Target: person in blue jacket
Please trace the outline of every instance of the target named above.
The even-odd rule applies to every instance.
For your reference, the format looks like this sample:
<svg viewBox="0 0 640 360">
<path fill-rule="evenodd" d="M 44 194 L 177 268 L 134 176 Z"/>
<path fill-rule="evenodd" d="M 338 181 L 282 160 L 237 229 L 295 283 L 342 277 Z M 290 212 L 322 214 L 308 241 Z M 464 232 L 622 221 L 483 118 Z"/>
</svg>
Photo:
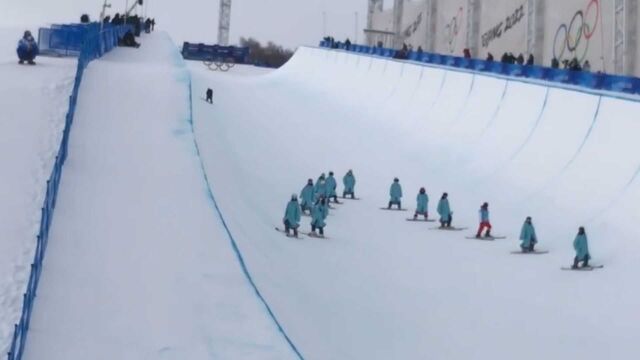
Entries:
<svg viewBox="0 0 640 360">
<path fill-rule="evenodd" d="M 303 213 L 307 211 L 311 212 L 314 200 L 314 187 L 312 179 L 308 179 L 308 181 L 301 191 L 300 195 L 301 203 L 301 209 Z"/>
<path fill-rule="evenodd" d="M 576 254 L 572 268 L 577 270 L 579 262 L 582 262 L 582 267 L 588 267 L 589 265 L 590 255 L 588 247 L 587 236 L 584 227 L 580 227 L 577 235 L 573 243 L 574 250 L 576 251 Z"/>
<path fill-rule="evenodd" d="M 31 65 L 35 65 L 34 59 L 35 59 L 39 52 L 38 46 L 30 31 L 26 30 L 22 38 L 19 42 L 17 48 L 17 54 L 19 58 L 19 64 L 23 64 L 26 62 Z"/>
<path fill-rule="evenodd" d="M 390 198 L 388 205 L 388 209 L 391 209 L 392 205 L 397 205 L 397 206 L 400 211 L 401 207 L 402 189 L 398 178 L 394 178 L 394 180 L 389 190 Z"/>
<path fill-rule="evenodd" d="M 322 236 L 325 234 L 323 230 L 326 225 L 325 220 L 328 215 L 328 208 L 325 199 L 321 198 L 319 202 L 315 204 L 312 211 L 312 215 L 311 228 L 313 234 L 315 234 L 317 229 L 319 230 L 319 234 Z"/>
<path fill-rule="evenodd" d="M 316 202 L 320 197 L 322 197 L 326 196 L 326 180 L 325 175 L 326 174 L 322 173 L 316 182 L 314 186 L 314 198 Z"/>
<path fill-rule="evenodd" d="M 351 199 L 355 199 L 354 191 L 356 180 L 351 169 L 344 175 L 343 180 L 344 187 L 343 194 L 343 198 L 346 198 L 347 195 L 350 195 Z"/>
<path fill-rule="evenodd" d="M 437 211 L 440 216 L 440 220 L 441 228 L 446 228 L 444 227 L 451 228 L 452 216 L 453 212 L 451 211 L 448 199 L 448 195 L 445 191 L 438 202 Z"/>
<path fill-rule="evenodd" d="M 328 202 L 330 202 L 332 198 L 336 204 L 338 202 L 336 190 L 337 188 L 337 183 L 334 177 L 334 172 L 330 171 L 325 183 L 326 187 L 326 198 Z"/>
<path fill-rule="evenodd" d="M 521 244 L 520 246 L 523 252 L 533 252 L 535 244 L 537 244 L 537 238 L 534 227 L 532 223 L 532 217 L 527 217 L 522 227 L 520 235 Z"/>
<path fill-rule="evenodd" d="M 423 215 L 426 221 L 428 218 L 428 206 L 429 198 L 424 187 L 420 188 L 420 189 L 416 199 L 417 203 L 416 211 L 415 212 L 413 218 L 415 220 L 417 219 L 418 215 Z"/>
<path fill-rule="evenodd" d="M 287 204 L 283 221 L 285 228 L 286 235 L 290 235 L 290 231 L 293 230 L 294 236 L 298 237 L 298 229 L 301 216 L 301 212 L 300 208 L 296 194 L 292 194 L 291 199 Z"/>
<path fill-rule="evenodd" d="M 491 237 L 491 231 L 492 227 L 489 218 L 489 211 L 488 207 L 489 205 L 486 201 L 481 207 L 479 211 L 480 224 L 475 238 L 479 238 L 482 236 L 482 232 L 486 229 L 485 237 Z"/>
</svg>

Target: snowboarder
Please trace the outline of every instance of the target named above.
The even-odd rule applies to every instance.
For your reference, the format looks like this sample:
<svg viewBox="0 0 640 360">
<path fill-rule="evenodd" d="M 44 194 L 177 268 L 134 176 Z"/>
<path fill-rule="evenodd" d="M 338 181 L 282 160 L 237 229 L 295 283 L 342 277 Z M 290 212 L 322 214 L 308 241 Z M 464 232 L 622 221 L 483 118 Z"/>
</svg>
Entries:
<svg viewBox="0 0 640 360">
<path fill-rule="evenodd" d="M 490 223 L 489 216 L 488 203 L 484 202 L 479 211 L 480 223 L 478 230 L 476 234 L 476 238 L 480 238 L 482 236 L 482 232 L 486 229 L 486 232 L 485 237 L 489 237 L 491 236 L 490 232 L 492 227 Z"/>
<path fill-rule="evenodd" d="M 401 208 L 402 189 L 398 178 L 394 178 L 394 180 L 389 190 L 390 198 L 388 205 L 388 209 L 391 209 L 392 205 L 397 205 L 399 211 Z"/>
<path fill-rule="evenodd" d="M 39 52 L 38 46 L 30 31 L 28 30 L 24 32 L 23 38 L 19 41 L 17 48 L 17 54 L 19 58 L 19 64 L 24 64 L 25 61 L 30 65 L 35 65 L 34 59 L 35 59 Z"/>
<path fill-rule="evenodd" d="M 326 184 L 325 175 L 326 174 L 322 173 L 316 182 L 316 183 L 314 187 L 314 200 L 316 201 L 321 197 L 325 197 L 327 192 L 326 191 Z"/>
<path fill-rule="evenodd" d="M 326 225 L 325 220 L 328 215 L 328 210 L 327 205 L 324 198 L 322 198 L 314 205 L 312 212 L 312 219 L 311 224 L 312 234 L 315 235 L 318 228 L 320 236 L 325 235 L 323 230 Z"/>
<path fill-rule="evenodd" d="M 578 269 L 578 262 L 583 262 L 582 267 L 589 267 L 590 254 L 589 254 L 587 238 L 584 227 L 580 227 L 577 235 L 573 243 L 573 246 L 576 252 L 572 269 Z"/>
<path fill-rule="evenodd" d="M 522 227 L 520 235 L 520 239 L 522 242 L 520 246 L 523 252 L 533 252 L 535 244 L 537 243 L 537 239 L 534 226 L 533 226 L 531 217 L 527 217 Z"/>
<path fill-rule="evenodd" d="M 334 177 L 334 172 L 330 171 L 325 183 L 326 189 L 326 198 L 329 203 L 333 197 L 334 203 L 338 203 L 336 191 L 337 185 L 337 183 Z"/>
<path fill-rule="evenodd" d="M 445 191 L 442 196 L 438 203 L 437 211 L 440 216 L 440 220 L 441 228 L 446 228 L 444 227 L 451 228 L 452 216 L 453 212 L 451 211 L 448 199 L 448 195 Z"/>
<path fill-rule="evenodd" d="M 343 194 L 343 198 L 346 198 L 347 195 L 350 195 L 353 200 L 355 198 L 354 191 L 356 180 L 351 169 L 344 175 L 343 180 L 344 187 Z"/>
<path fill-rule="evenodd" d="M 423 215 L 426 221 L 428 218 L 428 204 L 429 200 L 428 196 L 424 187 L 420 188 L 420 189 L 416 199 L 417 203 L 416 211 L 415 212 L 413 218 L 415 220 L 417 219 L 418 215 Z"/>
<path fill-rule="evenodd" d="M 304 214 L 307 211 L 311 212 L 314 200 L 314 188 L 312 179 L 308 179 L 308 181 L 301 191 L 300 195 L 301 203 L 301 209 Z"/>
<path fill-rule="evenodd" d="M 212 104 L 212 100 L 213 92 L 211 88 L 208 88 L 206 92 L 206 101 Z"/>
<path fill-rule="evenodd" d="M 286 235 L 290 235 L 290 230 L 293 230 L 294 237 L 298 237 L 298 229 L 301 216 L 301 212 L 300 207 L 298 203 L 298 199 L 296 194 L 292 194 L 291 199 L 287 204 L 283 221 L 285 228 Z"/>
</svg>

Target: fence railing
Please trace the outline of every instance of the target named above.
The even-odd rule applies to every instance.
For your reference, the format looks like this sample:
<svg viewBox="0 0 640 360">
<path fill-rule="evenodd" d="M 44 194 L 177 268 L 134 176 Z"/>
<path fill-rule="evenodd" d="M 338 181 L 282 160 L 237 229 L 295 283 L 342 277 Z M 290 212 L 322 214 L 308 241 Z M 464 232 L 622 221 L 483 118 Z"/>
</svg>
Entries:
<svg viewBox="0 0 640 360">
<path fill-rule="evenodd" d="M 47 181 L 45 198 L 41 211 L 41 218 L 39 232 L 37 236 L 36 248 L 26 291 L 23 297 L 22 312 L 18 323 L 14 327 L 14 333 L 8 354 L 7 360 L 21 360 L 24 352 L 31 316 L 36 295 L 49 235 L 49 230 L 51 225 L 64 163 L 67 157 L 69 137 L 74 117 L 80 86 L 85 68 L 93 60 L 100 57 L 107 52 L 117 46 L 119 37 L 125 33 L 128 29 L 121 27 L 106 28 L 101 31 L 99 27 L 95 27 L 85 33 L 79 55 L 74 85 L 69 101 L 69 108 L 66 116 L 62 139 L 60 144 L 51 175 Z"/>
<path fill-rule="evenodd" d="M 88 23 L 90 24 L 75 24 L 53 25 L 48 28 L 40 28 L 38 34 L 38 46 L 41 53 L 62 56 L 79 56 L 81 52 L 89 34 L 101 33 L 103 36 L 114 37 L 117 45 L 117 39 L 122 37 L 128 31 L 134 31 L 133 25 L 114 26 L 110 24 Z"/>
<path fill-rule="evenodd" d="M 403 59 L 437 65 L 447 66 L 481 72 L 517 77 L 521 77 L 583 87 L 589 89 L 609 91 L 631 94 L 640 94 L 640 78 L 594 72 L 562 69 L 531 65 L 508 64 L 497 61 L 488 61 L 433 53 L 409 51 Z M 398 51 L 393 49 L 360 45 L 351 45 L 347 47 L 344 43 L 333 43 L 326 41 L 322 41 L 319 46 L 327 48 L 336 48 L 353 52 L 391 58 L 397 57 Z"/>
</svg>

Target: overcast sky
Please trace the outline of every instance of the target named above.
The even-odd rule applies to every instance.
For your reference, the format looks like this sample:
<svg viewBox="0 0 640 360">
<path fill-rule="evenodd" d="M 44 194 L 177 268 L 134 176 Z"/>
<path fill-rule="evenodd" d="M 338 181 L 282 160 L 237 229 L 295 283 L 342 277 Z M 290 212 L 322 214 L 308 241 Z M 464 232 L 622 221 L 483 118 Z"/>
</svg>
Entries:
<svg viewBox="0 0 640 360">
<path fill-rule="evenodd" d="M 323 13 L 326 13 L 326 31 L 337 39 L 350 37 L 353 42 L 356 31 L 356 12 L 358 12 L 358 40 L 363 41 L 363 29 L 366 23 L 367 0 L 232 0 L 230 42 L 236 43 L 241 36 L 255 38 L 262 42 L 273 41 L 286 47 L 293 48 L 299 45 L 312 45 L 317 43 L 323 35 Z M 159 29 L 168 31 L 177 43 L 185 41 L 214 43 L 217 39 L 218 14 L 219 0 L 146 0 L 147 15 L 156 18 Z M 56 22 L 77 22 L 81 13 L 88 13 L 93 19 L 98 18 L 103 0 L 0 0 L 0 27 L 35 26 Z M 109 13 L 123 12 L 127 0 L 109 0 L 112 5 Z M 386 0 L 385 8 L 394 1 Z"/>
</svg>

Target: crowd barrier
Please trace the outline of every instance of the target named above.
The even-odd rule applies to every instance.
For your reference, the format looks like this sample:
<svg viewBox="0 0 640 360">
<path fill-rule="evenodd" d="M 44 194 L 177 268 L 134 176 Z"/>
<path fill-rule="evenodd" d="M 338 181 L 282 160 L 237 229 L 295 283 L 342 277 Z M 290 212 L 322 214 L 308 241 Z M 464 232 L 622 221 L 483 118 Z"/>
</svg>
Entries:
<svg viewBox="0 0 640 360">
<path fill-rule="evenodd" d="M 115 41 L 116 46 L 119 38 L 122 38 L 127 31 L 134 31 L 134 27 L 130 25 L 115 26 L 110 24 L 90 23 L 88 24 L 76 24 L 54 25 L 48 28 L 40 28 L 38 34 L 38 44 L 40 52 L 46 55 L 69 56 L 79 56 L 83 48 L 84 43 L 88 36 L 94 36 L 96 33 L 103 37 L 103 43 L 111 43 Z"/>
<path fill-rule="evenodd" d="M 37 237 L 36 248 L 26 291 L 23 297 L 22 312 L 18 324 L 14 324 L 14 333 L 8 354 L 7 360 L 21 360 L 23 355 L 35 298 L 40 277 L 45 253 L 47 246 L 49 233 L 57 198 L 58 190 L 62 174 L 63 166 L 67 157 L 69 137 L 75 113 L 79 90 L 85 68 L 93 60 L 100 57 L 118 45 L 118 37 L 127 31 L 128 27 L 111 27 L 102 29 L 94 27 L 85 33 L 79 53 L 77 68 L 74 85 L 69 101 L 69 106 L 65 121 L 62 139 L 56 157 L 52 172 L 46 186 L 46 192 L 41 214 L 40 228 Z"/>
<path fill-rule="evenodd" d="M 242 64 L 247 64 L 249 59 L 249 48 L 245 47 L 211 45 L 207 45 L 202 43 L 195 44 L 187 42 L 183 42 L 182 55 L 185 60 L 192 60 L 212 62 L 220 62 Z"/>
<path fill-rule="evenodd" d="M 489 61 L 432 53 L 410 51 L 407 55 L 407 60 L 431 64 L 447 66 L 481 72 L 540 80 L 583 87 L 591 89 L 626 93 L 631 94 L 640 94 L 640 78 L 583 71 L 578 71 L 538 66 L 508 64 L 497 61 Z M 319 47 L 330 48 L 336 48 L 357 53 L 373 55 L 390 58 L 395 58 L 398 52 L 393 49 L 360 45 L 351 45 L 347 48 L 344 43 L 332 43 L 328 41 L 322 41 Z"/>
</svg>

